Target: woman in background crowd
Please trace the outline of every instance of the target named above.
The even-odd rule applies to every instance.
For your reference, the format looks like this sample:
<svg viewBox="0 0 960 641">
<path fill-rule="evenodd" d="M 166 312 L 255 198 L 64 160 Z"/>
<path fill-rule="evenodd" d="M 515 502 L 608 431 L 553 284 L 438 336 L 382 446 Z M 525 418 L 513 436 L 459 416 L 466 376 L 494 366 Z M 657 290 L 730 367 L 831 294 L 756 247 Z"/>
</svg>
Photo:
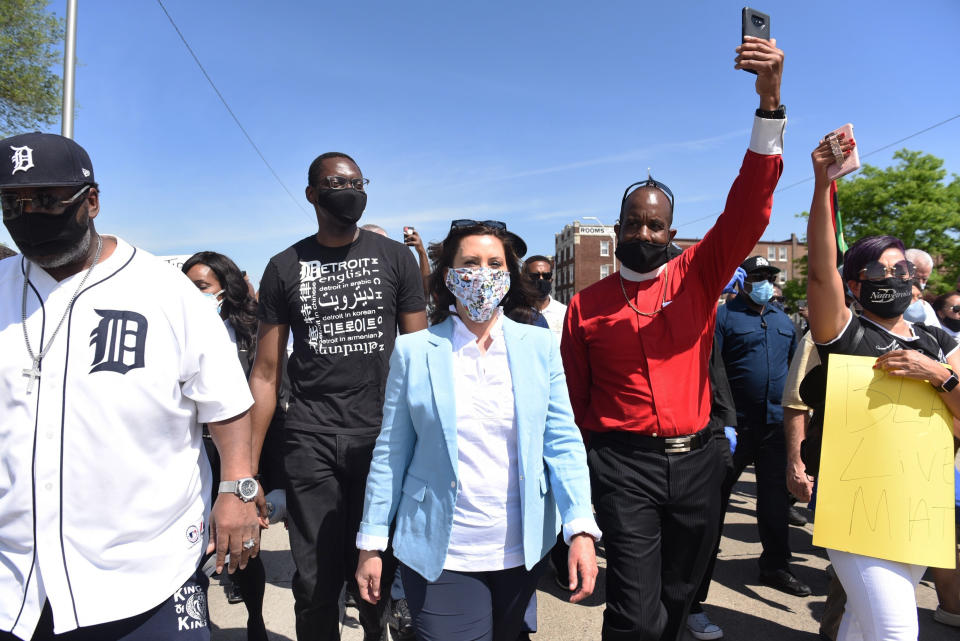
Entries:
<svg viewBox="0 0 960 641">
<path fill-rule="evenodd" d="M 194 254 L 182 265 L 182 270 L 198 289 L 208 297 L 211 310 L 220 316 L 232 341 L 236 346 L 239 359 L 245 374 L 249 375 L 256 347 L 257 323 L 256 312 L 257 304 L 243 273 L 230 258 L 215 252 L 205 251 Z M 249 641 L 267 641 L 267 635 L 262 611 L 265 588 L 265 568 L 259 556 L 250 559 L 246 568 L 237 570 L 230 578 L 233 587 L 227 585 L 227 596 L 230 603 L 244 602 L 248 612 L 247 632 Z M 279 430 L 268 431 L 268 442 L 264 442 L 264 456 L 254 451 L 254 469 L 259 470 L 258 479 L 264 492 L 283 487 L 282 462 L 278 455 L 278 450 L 269 439 L 270 434 L 278 434 Z M 205 428 L 204 441 L 215 479 L 219 478 L 219 459 Z M 282 422 L 282 408 L 274 419 Z M 268 523 L 261 517 L 261 525 L 265 527 Z"/>
</svg>

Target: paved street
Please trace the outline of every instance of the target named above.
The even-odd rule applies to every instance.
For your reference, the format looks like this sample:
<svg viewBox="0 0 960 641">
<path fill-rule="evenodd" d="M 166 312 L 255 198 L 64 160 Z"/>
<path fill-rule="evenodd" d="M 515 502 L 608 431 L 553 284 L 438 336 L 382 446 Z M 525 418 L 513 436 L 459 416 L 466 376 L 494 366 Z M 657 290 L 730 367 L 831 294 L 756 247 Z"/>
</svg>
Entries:
<svg viewBox="0 0 960 641">
<path fill-rule="evenodd" d="M 727 515 L 721 549 L 706 609 L 713 621 L 722 627 L 728 640 L 775 639 L 779 641 L 809 641 L 817 638 L 817 620 L 822 613 L 827 584 L 824 572 L 827 562 L 824 552 L 812 546 L 812 526 L 791 529 L 791 543 L 796 560 L 794 566 L 797 576 L 812 587 L 814 596 L 806 598 L 793 597 L 759 584 L 757 577 L 757 561 L 760 551 L 754 513 L 756 492 L 751 467 L 735 488 Z M 568 595 L 554 584 L 552 572 L 545 575 L 539 586 L 539 631 L 531 637 L 537 641 L 581 641 L 598 639 L 603 607 L 603 560 L 601 547 L 599 589 L 586 603 L 574 606 L 566 601 Z M 277 524 L 264 533 L 262 553 L 267 573 L 265 618 L 272 641 L 295 640 L 292 596 L 289 588 L 293 569 L 285 529 Z M 215 628 L 213 641 L 244 641 L 246 613 L 243 605 L 228 605 L 221 587 L 214 580 L 210 589 L 210 616 Z M 953 641 L 958 638 L 958 630 L 935 623 L 931 617 L 937 602 L 932 582 L 925 578 L 918 590 L 920 633 L 921 641 Z M 356 610 L 349 609 L 345 612 L 342 641 L 362 641 L 362 633 L 355 618 Z"/>
</svg>

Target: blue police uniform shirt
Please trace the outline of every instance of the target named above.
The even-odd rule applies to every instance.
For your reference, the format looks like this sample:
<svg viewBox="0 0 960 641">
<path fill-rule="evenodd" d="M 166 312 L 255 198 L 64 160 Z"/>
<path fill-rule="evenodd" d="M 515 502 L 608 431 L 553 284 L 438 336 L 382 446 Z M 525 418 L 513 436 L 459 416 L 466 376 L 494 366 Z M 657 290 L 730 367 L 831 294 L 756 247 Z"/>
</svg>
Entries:
<svg viewBox="0 0 960 641">
<path fill-rule="evenodd" d="M 715 331 L 718 345 L 721 350 L 736 409 L 739 426 L 779 423 L 783 420 L 781 399 L 790 361 L 797 346 L 797 338 L 793 323 L 783 310 L 768 304 L 759 312 L 751 308 L 738 297 L 718 309 Z"/>
</svg>

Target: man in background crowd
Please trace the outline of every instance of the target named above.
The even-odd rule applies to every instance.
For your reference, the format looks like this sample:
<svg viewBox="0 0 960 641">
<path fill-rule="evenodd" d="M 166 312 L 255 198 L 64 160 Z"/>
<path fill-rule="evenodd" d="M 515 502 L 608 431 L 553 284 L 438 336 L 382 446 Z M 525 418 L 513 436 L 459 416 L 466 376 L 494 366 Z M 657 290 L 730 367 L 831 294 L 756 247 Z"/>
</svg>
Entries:
<svg viewBox="0 0 960 641">
<path fill-rule="evenodd" d="M 547 257 L 540 255 L 534 255 L 525 260 L 523 266 L 523 274 L 533 282 L 541 297 L 538 303 L 538 310 L 546 320 L 549 327 L 559 343 L 561 339 L 564 318 L 568 307 L 555 299 L 551 296 L 553 284 L 553 264 Z"/>
</svg>

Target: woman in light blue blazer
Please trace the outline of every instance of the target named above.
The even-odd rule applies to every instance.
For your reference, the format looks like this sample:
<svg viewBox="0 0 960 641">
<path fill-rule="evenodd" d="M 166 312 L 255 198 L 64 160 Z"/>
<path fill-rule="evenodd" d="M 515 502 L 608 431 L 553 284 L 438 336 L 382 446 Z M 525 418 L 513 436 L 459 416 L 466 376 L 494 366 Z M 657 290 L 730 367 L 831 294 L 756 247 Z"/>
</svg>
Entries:
<svg viewBox="0 0 960 641">
<path fill-rule="evenodd" d="M 504 316 L 502 308 L 529 303 L 536 297 L 530 285 L 521 278 L 519 261 L 506 226 L 501 222 L 453 221 L 431 277 L 431 293 L 436 306 L 429 329 L 399 337 L 391 358 L 382 429 L 373 453 L 357 545 L 361 551 L 357 574 L 361 597 L 375 603 L 380 597 L 381 556 L 391 534 L 418 640 L 516 641 L 526 608 L 561 526 L 569 546 L 571 602 L 578 602 L 591 594 L 597 573 L 594 543 L 601 536 L 592 514 L 588 471 L 583 443 L 573 418 L 557 344 L 548 330 L 516 323 Z"/>
</svg>

